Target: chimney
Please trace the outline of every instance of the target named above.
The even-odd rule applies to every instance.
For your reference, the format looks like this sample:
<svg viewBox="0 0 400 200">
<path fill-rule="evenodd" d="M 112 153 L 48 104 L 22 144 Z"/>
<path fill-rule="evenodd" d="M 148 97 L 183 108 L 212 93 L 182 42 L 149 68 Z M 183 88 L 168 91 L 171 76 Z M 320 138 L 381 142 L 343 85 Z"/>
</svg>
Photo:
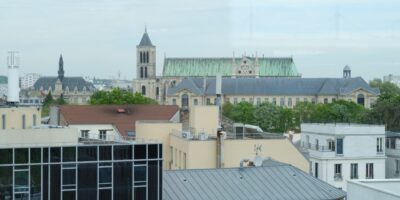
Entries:
<svg viewBox="0 0 400 200">
<path fill-rule="evenodd" d="M 14 51 L 10 51 L 9 50 L 7 59 L 8 69 L 8 87 L 7 104 L 12 105 L 18 104 L 19 102 L 19 90 L 20 92 L 19 83 L 19 71 L 18 73 L 19 65 L 19 61 L 18 52 Z"/>
<path fill-rule="evenodd" d="M 218 130 L 217 133 L 217 168 L 224 168 L 224 138 L 226 133 L 220 130 Z"/>
</svg>

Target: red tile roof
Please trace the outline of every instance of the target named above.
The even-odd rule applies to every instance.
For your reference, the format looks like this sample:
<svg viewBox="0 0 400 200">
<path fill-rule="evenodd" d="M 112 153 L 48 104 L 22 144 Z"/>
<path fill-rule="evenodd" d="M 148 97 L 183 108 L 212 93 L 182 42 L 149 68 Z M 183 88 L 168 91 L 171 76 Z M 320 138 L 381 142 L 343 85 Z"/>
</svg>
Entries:
<svg viewBox="0 0 400 200">
<path fill-rule="evenodd" d="M 118 130 L 123 136 L 127 136 L 129 131 L 135 131 L 135 122 L 138 120 L 170 120 L 179 110 L 178 106 L 164 105 L 62 105 L 64 106 L 59 106 L 60 112 L 64 119 L 67 124 L 111 124 L 115 125 Z"/>
</svg>

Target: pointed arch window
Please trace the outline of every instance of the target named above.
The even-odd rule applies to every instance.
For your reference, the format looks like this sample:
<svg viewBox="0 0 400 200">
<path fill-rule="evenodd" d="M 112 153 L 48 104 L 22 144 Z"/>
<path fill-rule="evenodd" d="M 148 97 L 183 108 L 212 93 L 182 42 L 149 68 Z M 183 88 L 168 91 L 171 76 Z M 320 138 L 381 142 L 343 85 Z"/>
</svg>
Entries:
<svg viewBox="0 0 400 200">
<path fill-rule="evenodd" d="M 140 56 L 139 57 L 139 63 L 142 63 L 142 52 L 139 52 Z"/>
<path fill-rule="evenodd" d="M 147 73 L 148 75 L 147 71 L 147 67 L 144 67 L 144 77 L 147 78 Z"/>
<path fill-rule="evenodd" d="M 143 67 L 140 67 L 140 78 L 143 78 L 144 74 Z"/>
<path fill-rule="evenodd" d="M 141 89 L 142 91 L 142 95 L 146 95 L 146 87 L 143 85 Z"/>
</svg>

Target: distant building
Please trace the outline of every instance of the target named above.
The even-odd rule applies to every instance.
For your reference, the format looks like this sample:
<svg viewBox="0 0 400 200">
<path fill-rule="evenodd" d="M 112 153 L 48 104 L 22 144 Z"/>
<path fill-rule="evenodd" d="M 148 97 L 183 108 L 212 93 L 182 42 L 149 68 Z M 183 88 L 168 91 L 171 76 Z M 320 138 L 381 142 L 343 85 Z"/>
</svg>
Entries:
<svg viewBox="0 0 400 200">
<path fill-rule="evenodd" d="M 346 190 L 346 181 L 354 179 L 385 179 L 385 162 L 386 158 L 385 151 L 385 126 L 381 125 L 338 124 L 301 124 L 301 146 L 308 151 L 312 174 L 316 177 L 336 187 Z"/>
<path fill-rule="evenodd" d="M 49 126 L 40 128 L 26 129 L 0 130 L 0 199 L 42 199 L 46 200 L 61 199 L 67 200 L 76 199 L 153 199 L 162 200 L 162 143 L 138 142 L 91 140 L 84 138 L 79 138 L 80 133 L 74 128 Z"/>
<path fill-rule="evenodd" d="M 366 200 L 375 200 L 379 199 L 390 200 L 400 200 L 400 190 L 399 192 L 400 184 L 400 179 L 378 179 L 376 180 L 352 180 L 348 181 L 347 200 L 357 200 L 361 199 Z"/>
<path fill-rule="evenodd" d="M 310 168 L 309 162 L 296 148 L 292 143 L 283 136 L 269 133 L 247 133 L 237 134 L 226 130 L 219 138 L 217 134 L 218 128 L 219 113 L 217 106 L 193 106 L 189 114 L 189 121 L 187 126 L 185 123 L 176 123 L 168 121 L 152 120 L 140 120 L 136 121 L 136 139 L 140 141 L 141 139 L 148 140 L 160 140 L 164 145 L 164 168 L 173 170 L 178 169 L 197 169 L 238 167 L 241 160 L 247 158 L 251 158 L 258 155 L 264 158 L 269 157 L 278 161 L 290 164 L 308 173 Z"/>
<path fill-rule="evenodd" d="M 111 140 L 134 140 L 136 136 L 136 129 L 135 122 L 138 120 L 165 120 L 173 122 L 179 122 L 179 110 L 177 106 L 157 105 L 64 105 L 62 106 L 52 107 L 50 114 L 50 124 L 55 125 L 59 125 L 77 128 L 81 132 L 81 137 L 94 139 Z"/>
<path fill-rule="evenodd" d="M 27 89 L 33 87 L 35 82 L 40 78 L 40 75 L 36 73 L 30 73 L 26 74 L 20 78 L 21 89 Z"/>
<path fill-rule="evenodd" d="M 386 132 L 386 154 L 387 158 L 386 163 L 386 178 L 400 178 L 400 133 L 390 132 Z"/>
<path fill-rule="evenodd" d="M 152 44 L 146 29 L 137 48 L 136 57 L 137 62 L 136 67 L 136 78 L 133 82 L 133 91 L 138 92 L 146 96 L 164 103 L 166 99 L 167 88 L 173 87 L 183 79 L 187 77 L 214 77 L 218 75 L 231 78 L 244 78 L 242 77 L 253 78 L 280 77 L 301 77 L 294 63 L 293 58 L 289 57 L 275 58 L 258 57 L 257 55 L 245 55 L 238 57 L 234 56 L 230 57 L 198 58 L 164 58 L 164 63 L 162 76 L 156 76 L 156 46 Z"/>
<path fill-rule="evenodd" d="M 335 200 L 343 200 L 347 196 L 345 192 L 334 187 L 291 165 L 278 162 L 271 160 L 265 160 L 260 167 L 239 167 L 220 169 L 201 169 L 165 171 L 163 179 L 164 183 L 163 195 L 165 200 L 201 200 L 205 199 L 222 200 L 230 199 L 234 200 L 245 199 L 252 199 L 275 200 L 279 199 L 292 200 L 307 199 L 324 200 L 328 199 Z"/>
<path fill-rule="evenodd" d="M 349 77 L 343 78 L 265 78 L 261 79 L 247 78 L 222 78 L 222 102 L 228 102 L 235 104 L 245 101 L 249 102 L 255 105 L 265 102 L 269 102 L 278 105 L 288 107 L 293 107 L 300 102 L 323 103 L 330 103 L 336 100 L 345 100 L 352 101 L 369 109 L 376 101 L 380 93 L 379 89 L 370 87 L 367 82 L 360 77 L 353 78 Z M 187 108 L 193 105 L 204 105 L 215 104 L 216 100 L 216 78 L 188 78 L 183 80 L 174 87 L 168 89 L 165 103 L 169 105 L 177 105 L 183 108 Z"/>
<path fill-rule="evenodd" d="M 383 81 L 386 82 L 390 82 L 395 84 L 400 87 L 400 76 L 395 76 L 397 75 L 388 74 L 390 75 L 384 76 Z"/>
<path fill-rule="evenodd" d="M 64 77 L 64 62 L 62 56 L 60 56 L 59 63 L 58 77 L 40 77 L 36 82 L 33 89 L 36 93 L 36 96 L 46 96 L 50 91 L 54 98 L 60 97 L 62 93 L 64 98 L 68 103 L 73 104 L 85 104 L 89 101 L 91 96 L 95 90 L 93 84 L 86 81 L 81 77 Z"/>
</svg>

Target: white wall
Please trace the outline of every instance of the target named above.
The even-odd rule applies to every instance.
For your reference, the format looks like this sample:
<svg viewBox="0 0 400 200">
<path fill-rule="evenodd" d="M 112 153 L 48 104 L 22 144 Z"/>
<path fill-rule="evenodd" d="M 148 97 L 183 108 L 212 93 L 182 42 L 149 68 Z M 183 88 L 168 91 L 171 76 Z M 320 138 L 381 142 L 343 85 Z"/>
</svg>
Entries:
<svg viewBox="0 0 400 200">
<path fill-rule="evenodd" d="M 82 124 L 76 125 L 78 124 L 69 125 L 69 127 L 72 127 L 78 129 L 79 135 L 80 137 L 81 135 L 81 130 L 89 130 L 89 138 L 94 139 L 99 139 L 99 130 L 110 130 L 112 131 L 107 131 L 107 136 L 106 140 L 115 141 L 113 140 L 119 139 L 119 133 L 113 125 L 109 124 Z"/>
<path fill-rule="evenodd" d="M 373 163 L 374 173 L 374 179 L 385 179 L 385 158 L 369 159 L 331 159 L 327 160 L 310 158 L 310 162 L 312 163 L 312 168 L 313 176 L 315 173 L 315 162 L 319 162 L 319 167 L 318 178 L 336 187 L 341 188 L 344 190 L 347 190 L 346 181 L 350 180 L 351 166 L 352 163 L 358 163 L 358 179 L 366 179 L 366 163 Z M 342 180 L 334 180 L 335 172 L 335 164 L 342 164 Z"/>
<path fill-rule="evenodd" d="M 375 181 L 348 181 L 347 199 L 350 200 L 360 200 L 358 199 L 367 200 L 400 200 L 400 193 L 398 192 L 400 187 L 400 180 L 398 179 L 394 181 L 379 180 L 375 182 L 379 184 L 374 183 Z"/>
<path fill-rule="evenodd" d="M 33 129 L 24 129 L 4 130 L 0 130 L 0 146 L 10 146 L 14 147 L 19 146 L 52 146 L 63 145 L 67 144 L 70 145 L 74 145 L 78 144 L 78 133 L 77 129 L 73 128 L 69 128 L 55 128 Z"/>
</svg>

